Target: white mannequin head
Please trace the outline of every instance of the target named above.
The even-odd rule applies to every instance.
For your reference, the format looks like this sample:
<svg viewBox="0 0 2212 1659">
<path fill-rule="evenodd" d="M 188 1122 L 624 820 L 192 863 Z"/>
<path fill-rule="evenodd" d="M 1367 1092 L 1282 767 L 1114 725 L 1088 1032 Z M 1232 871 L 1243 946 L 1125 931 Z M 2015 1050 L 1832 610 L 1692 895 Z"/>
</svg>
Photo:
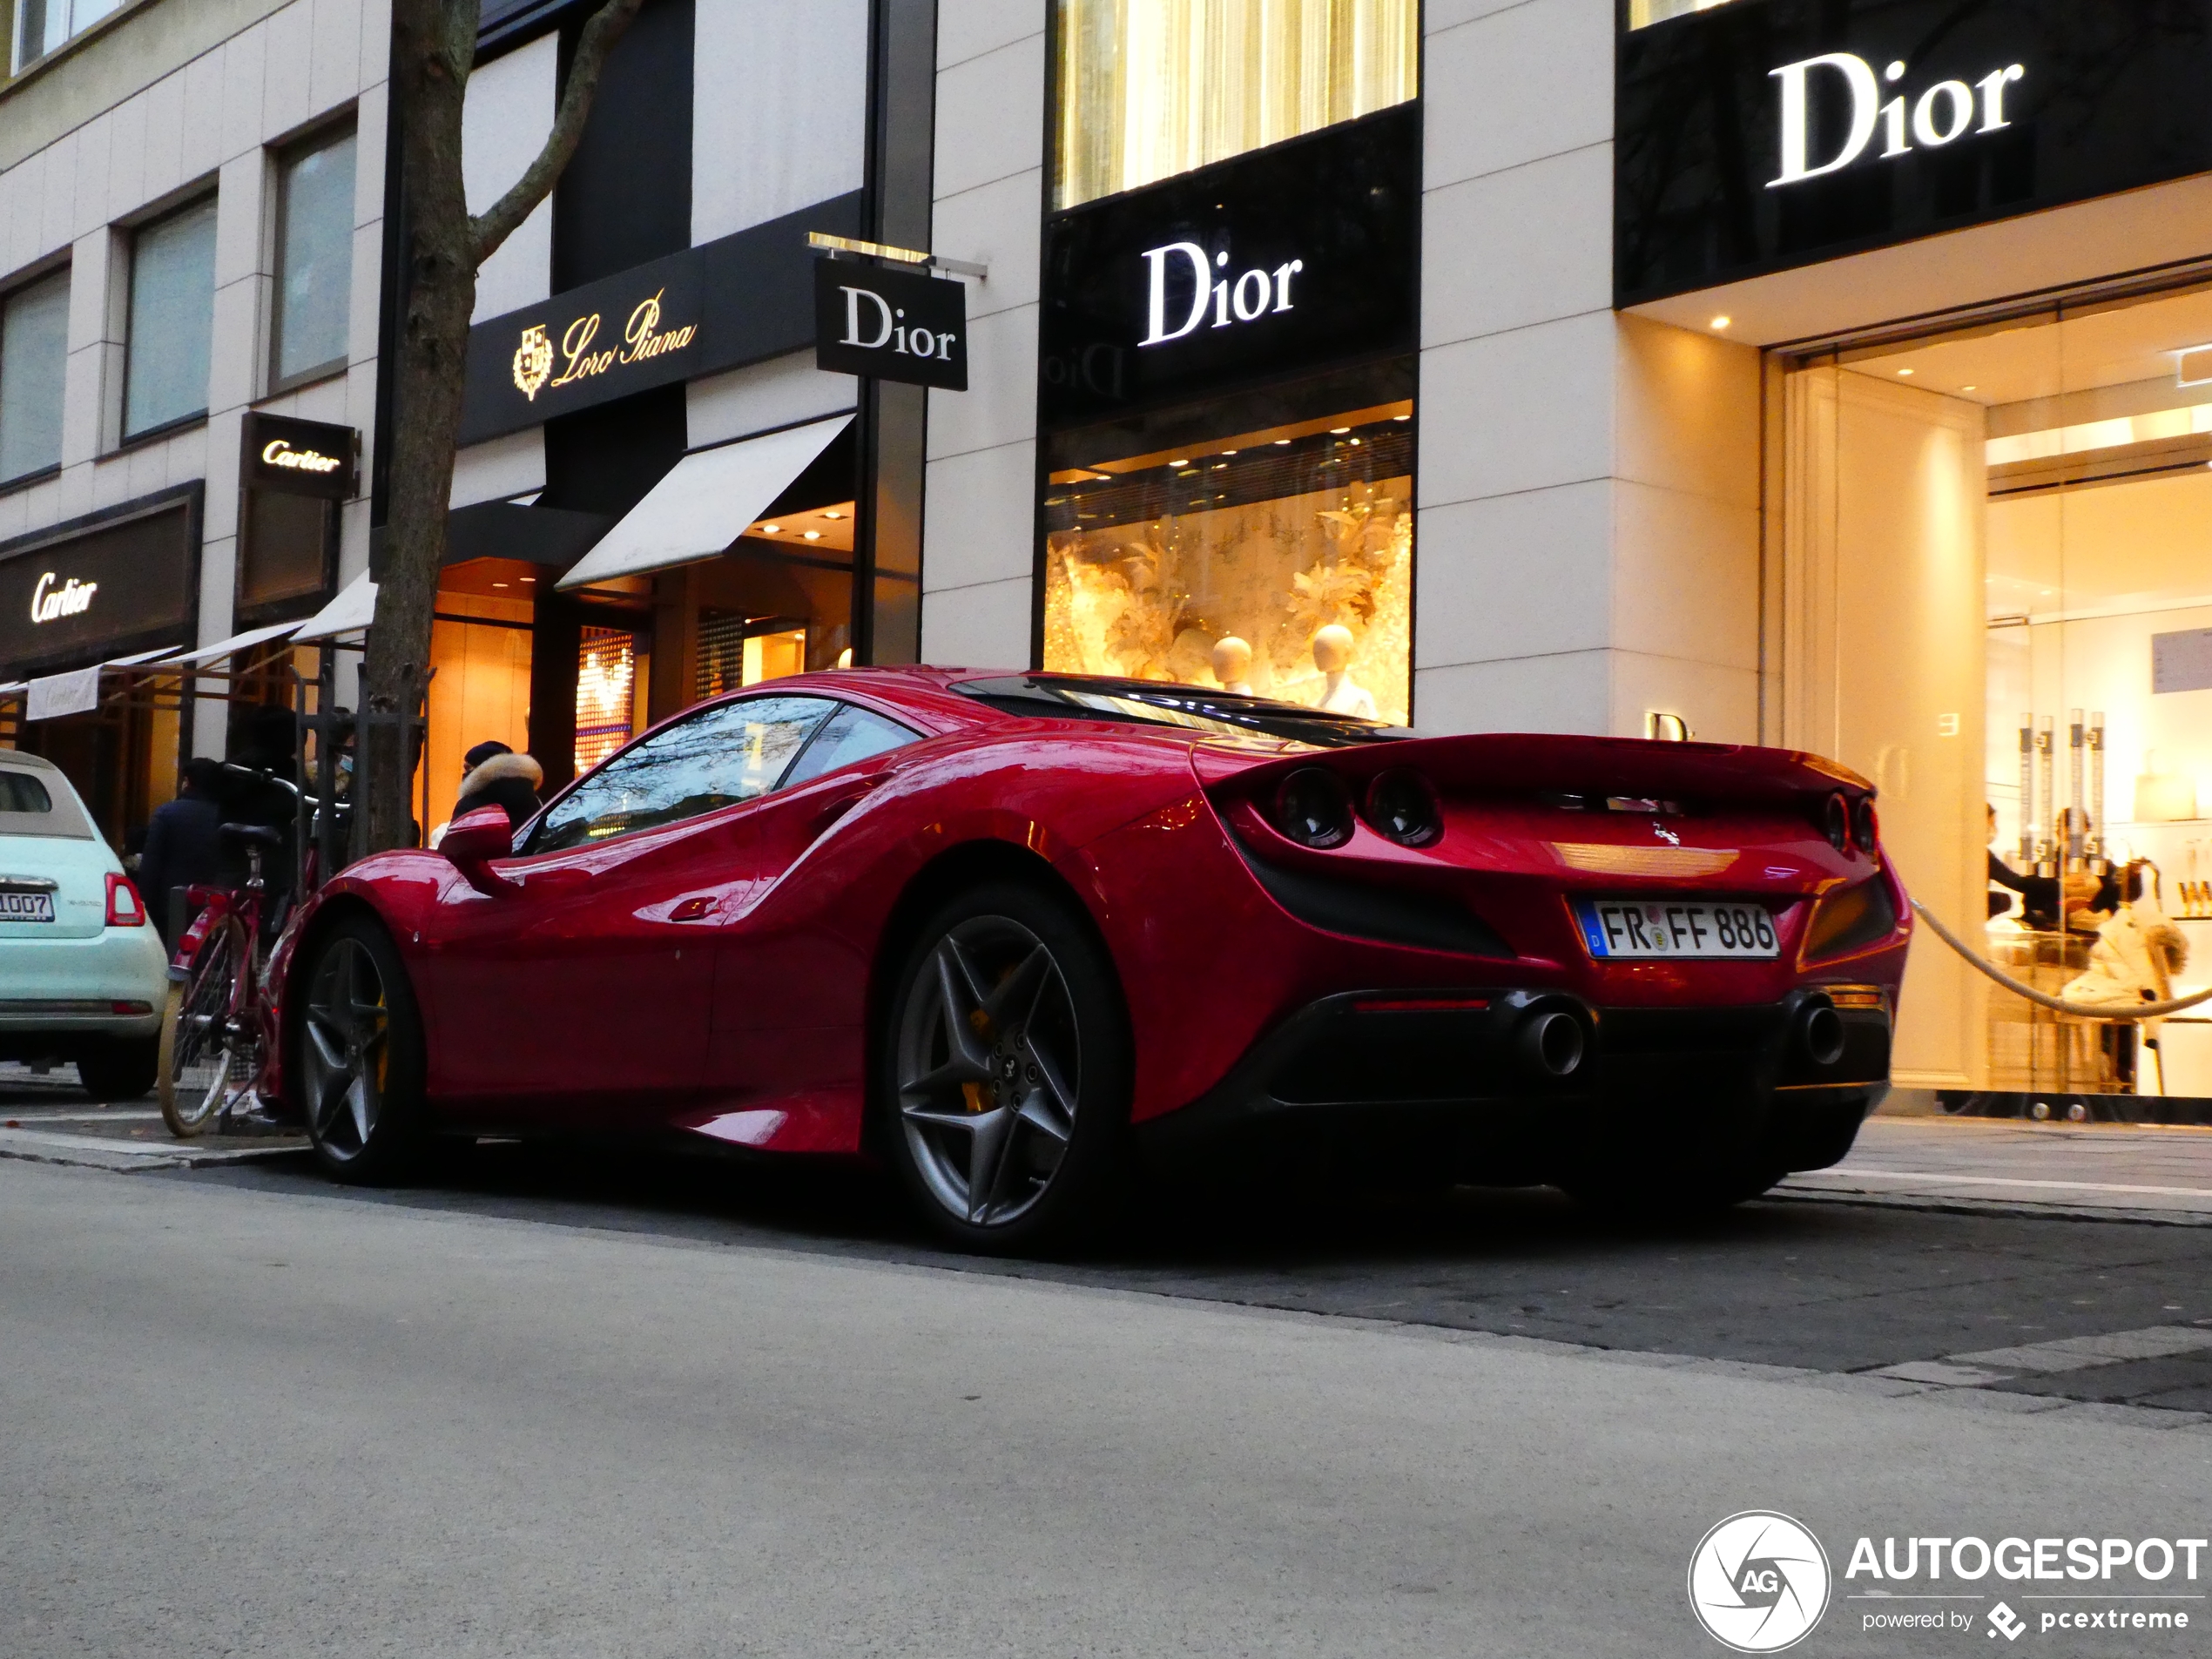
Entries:
<svg viewBox="0 0 2212 1659">
<path fill-rule="evenodd" d="M 1244 639 L 1229 634 L 1217 641 L 1211 650 L 1211 667 L 1217 682 L 1225 688 L 1242 688 L 1249 683 L 1253 656 L 1252 647 Z"/>
<path fill-rule="evenodd" d="M 1339 674 L 1347 668 L 1353 654 L 1354 640 L 1349 629 L 1339 624 L 1330 624 L 1318 630 L 1312 638 L 1311 649 L 1315 665 L 1325 674 Z"/>
</svg>

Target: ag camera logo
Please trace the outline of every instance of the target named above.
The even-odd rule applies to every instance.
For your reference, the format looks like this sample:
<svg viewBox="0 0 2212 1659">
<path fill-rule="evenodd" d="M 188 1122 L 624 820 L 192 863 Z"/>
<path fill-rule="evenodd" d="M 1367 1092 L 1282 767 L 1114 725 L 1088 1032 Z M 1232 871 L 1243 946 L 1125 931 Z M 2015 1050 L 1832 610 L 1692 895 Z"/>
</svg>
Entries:
<svg viewBox="0 0 2212 1659">
<path fill-rule="evenodd" d="M 1816 1537 L 1797 1521 L 1777 1513 L 1755 1510 L 1732 1515 L 1709 1530 L 1694 1552 L 1689 1575 L 1689 1595 L 1694 1613 L 1709 1635 L 1735 1651 L 1751 1654 L 1777 1653 L 1797 1643 L 1817 1626 L 1831 1599 L 1832 1576 L 1826 1554 Z"/>
</svg>

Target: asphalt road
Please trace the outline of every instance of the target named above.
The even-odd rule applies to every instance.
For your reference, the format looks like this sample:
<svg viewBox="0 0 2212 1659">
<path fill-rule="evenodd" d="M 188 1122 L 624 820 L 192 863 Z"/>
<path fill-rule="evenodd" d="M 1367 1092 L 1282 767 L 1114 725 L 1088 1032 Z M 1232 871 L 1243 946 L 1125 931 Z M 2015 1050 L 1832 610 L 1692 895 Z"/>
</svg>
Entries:
<svg viewBox="0 0 2212 1659">
<path fill-rule="evenodd" d="M 887 1221 L 864 1183 L 741 1178 L 717 1167 L 563 1160 L 489 1148 L 411 1193 L 345 1195 L 283 1168 L 129 1176 L 0 1162 L 0 1652 L 10 1655 L 1662 1655 L 1721 1652 L 1691 1622 L 1683 1584 L 1692 1547 L 1723 1515 L 1771 1506 L 1809 1523 L 1841 1569 L 1857 1534 L 2203 1536 L 2212 1431 L 2188 1413 L 2067 1405 L 2057 1397 L 1832 1374 L 1862 1360 L 2195 1322 L 2208 1229 L 2106 1226 L 1774 1204 L 1689 1236 L 1608 1234 L 1540 1199 L 1466 1197 L 1437 1206 L 1219 1208 L 1170 1215 L 1147 1245 L 1045 1270 L 948 1263 Z M 1950 1638 L 1865 1632 L 1861 1603 L 1840 1600 L 1801 1653 L 1991 1652 L 1979 1626 Z M 2026 1641 L 2051 1653 L 2203 1652 L 2209 1614 L 2189 1635 Z M 1514 1329 L 1674 1357 L 1558 1347 L 1483 1331 Z"/>
</svg>

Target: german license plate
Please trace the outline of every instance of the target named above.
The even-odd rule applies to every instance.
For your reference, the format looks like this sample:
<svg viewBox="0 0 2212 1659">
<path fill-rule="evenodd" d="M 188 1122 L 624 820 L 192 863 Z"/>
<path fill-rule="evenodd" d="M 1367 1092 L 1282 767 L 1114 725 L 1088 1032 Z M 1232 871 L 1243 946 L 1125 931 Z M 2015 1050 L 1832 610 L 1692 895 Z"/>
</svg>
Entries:
<svg viewBox="0 0 2212 1659">
<path fill-rule="evenodd" d="M 1771 960 L 1779 954 L 1779 942 L 1771 915 L 1762 905 L 1666 900 L 1579 900 L 1576 907 L 1589 954 L 1597 959 L 1671 960 Z"/>
<path fill-rule="evenodd" d="M 53 894 L 46 892 L 0 891 L 0 922 L 53 923 L 56 915 Z"/>
</svg>

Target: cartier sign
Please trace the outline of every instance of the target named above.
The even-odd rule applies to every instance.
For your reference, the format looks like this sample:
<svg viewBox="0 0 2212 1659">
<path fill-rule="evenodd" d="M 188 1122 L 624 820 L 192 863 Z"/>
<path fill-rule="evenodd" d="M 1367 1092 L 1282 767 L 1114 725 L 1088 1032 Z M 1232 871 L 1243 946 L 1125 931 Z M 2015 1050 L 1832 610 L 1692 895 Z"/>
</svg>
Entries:
<svg viewBox="0 0 2212 1659">
<path fill-rule="evenodd" d="M 243 477 L 249 488 L 338 501 L 350 499 L 356 491 L 359 437 L 354 428 L 253 412 L 246 415 L 243 437 Z"/>
<path fill-rule="evenodd" d="M 2212 84 L 2212 3 L 2185 0 L 1763 0 L 1757 4 L 1715 5 L 1621 33 L 1615 57 L 1615 300 L 1623 306 L 2212 171 L 2212 122 L 2206 119 L 2206 87 Z"/>
<path fill-rule="evenodd" d="M 78 666 L 164 644 L 185 644 L 192 638 L 198 589 L 198 484 L 126 509 L 111 509 L 32 536 L 0 543 L 0 678 L 12 679 Z"/>
</svg>

